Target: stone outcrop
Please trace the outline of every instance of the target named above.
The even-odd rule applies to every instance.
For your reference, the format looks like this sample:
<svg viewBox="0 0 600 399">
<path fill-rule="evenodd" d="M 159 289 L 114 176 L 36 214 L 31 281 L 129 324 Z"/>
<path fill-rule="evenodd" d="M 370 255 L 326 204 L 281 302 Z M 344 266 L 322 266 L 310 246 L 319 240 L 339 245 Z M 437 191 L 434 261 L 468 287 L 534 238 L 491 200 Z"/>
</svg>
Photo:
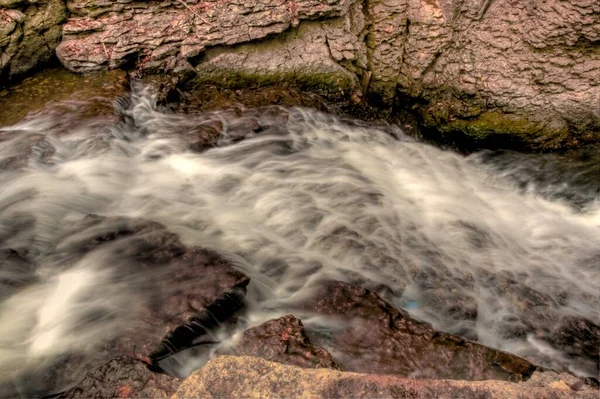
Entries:
<svg viewBox="0 0 600 399">
<path fill-rule="evenodd" d="M 457 132 L 484 141 L 503 133 L 503 137 L 536 148 L 552 148 L 600 139 L 600 82 L 597 72 L 600 68 L 600 7 L 595 0 L 528 2 L 513 0 L 254 0 L 171 0 L 153 1 L 53 0 L 41 1 L 5 0 L 0 2 L 0 77 L 7 82 L 51 58 L 55 48 L 59 59 L 70 71 L 85 72 L 117 68 L 136 69 L 144 74 L 164 73 L 192 78 L 195 84 L 214 83 L 222 87 L 254 87 L 275 84 L 293 85 L 304 90 L 357 102 L 366 97 L 370 103 L 415 110 L 424 126 L 435 128 L 451 139 Z"/>
<path fill-rule="evenodd" d="M 362 94 L 374 102 L 415 108 L 426 126 L 436 127 L 447 133 L 462 132 L 480 139 L 495 133 L 507 133 L 535 147 L 549 148 L 598 138 L 600 129 L 599 88 L 598 70 L 600 66 L 600 6 L 593 0 L 570 2 L 555 0 L 541 4 L 511 0 L 334 0 L 326 2 L 311 0 L 289 1 L 154 1 L 150 2 L 69 0 L 71 17 L 63 28 L 64 39 L 56 53 L 67 68 L 79 72 L 128 66 L 148 72 L 164 71 L 197 76 L 197 83 L 213 82 L 227 87 L 240 87 L 284 82 L 322 93 L 350 97 L 357 101 Z"/>
<path fill-rule="evenodd" d="M 67 9 L 64 0 L 0 0 L 0 86 L 14 79 L 47 62 L 54 57 L 55 50 L 60 41 L 62 34 L 62 25 L 67 19 Z"/>
<path fill-rule="evenodd" d="M 57 396 L 62 399 L 87 398 L 93 397 L 98 398 L 167 398 L 174 394 L 181 383 L 179 379 L 163 374 L 150 371 L 143 363 L 134 358 L 126 356 L 119 356 L 109 361 L 100 367 L 87 373 L 84 379 L 71 389 Z"/>
<path fill-rule="evenodd" d="M 269 82 L 292 81 L 314 89 L 322 87 L 328 90 L 338 87 L 342 90 L 358 86 L 356 76 L 336 61 L 358 58 L 357 53 L 362 49 L 364 67 L 364 43 L 359 39 L 361 24 L 343 24 L 342 20 L 350 18 L 357 6 L 353 0 L 338 0 L 325 3 L 313 0 L 297 1 L 208 1 L 204 2 L 171 0 L 167 1 L 141 2 L 125 1 L 121 2 L 81 1 L 68 1 L 72 16 L 63 29 L 65 39 L 56 52 L 66 68 L 80 72 L 133 65 L 149 72 L 166 70 L 172 72 L 191 71 L 200 63 L 201 78 L 230 85 L 242 85 L 263 79 Z M 285 32 L 284 36 L 273 41 L 239 48 L 234 45 L 251 42 Z M 327 22 L 313 24 L 311 28 L 300 27 L 301 21 L 327 18 Z M 330 57 L 332 45 L 336 49 Z"/>
<path fill-rule="evenodd" d="M 596 398 L 599 390 L 583 383 L 577 378 L 567 374 L 559 374 L 552 372 L 536 372 L 528 381 L 517 383 L 498 381 L 421 380 L 407 379 L 398 376 L 359 374 L 326 369 L 307 369 L 270 362 L 260 358 L 224 356 L 211 360 L 208 364 L 185 380 L 171 398 L 213 398 L 236 397 L 287 398 L 359 397 L 406 398 L 458 397 L 463 398 L 521 398 L 525 399 L 550 398 Z"/>
</svg>

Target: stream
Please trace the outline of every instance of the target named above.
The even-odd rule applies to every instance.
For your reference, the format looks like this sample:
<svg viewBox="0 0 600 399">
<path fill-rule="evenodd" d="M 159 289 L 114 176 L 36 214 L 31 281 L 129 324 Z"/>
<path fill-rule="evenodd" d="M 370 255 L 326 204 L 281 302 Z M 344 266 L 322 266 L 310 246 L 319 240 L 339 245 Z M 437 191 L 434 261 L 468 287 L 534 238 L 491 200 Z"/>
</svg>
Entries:
<svg viewBox="0 0 600 399">
<path fill-rule="evenodd" d="M 292 312 L 313 332 L 336 328 L 332 320 L 297 310 L 297 304 L 310 297 L 317 282 L 331 279 L 377 287 L 382 298 L 435 328 L 522 356 L 539 365 L 568 371 L 581 376 L 598 376 L 597 350 L 589 356 L 546 336 L 575 320 L 584 330 L 565 329 L 580 346 L 591 345 L 586 331 L 598 331 L 600 324 L 600 155 L 597 147 L 559 153 L 537 154 L 484 150 L 466 156 L 417 141 L 392 124 L 362 122 L 300 107 L 265 107 L 180 114 L 159 109 L 152 89 L 137 84 L 130 96 L 114 97 L 116 114 L 89 115 L 79 101 L 65 101 L 0 127 L 0 254 L 0 344 L 0 379 L 14 379 L 50 359 L 74 352 L 86 354 L 137 320 L 135 300 L 154 293 L 138 289 L 145 271 L 114 281 L 115 253 L 93 251 L 76 262 L 65 261 L 81 250 L 72 227 L 88 215 L 135 218 L 162 224 L 186 245 L 212 249 L 224 255 L 251 279 L 238 328 L 253 326 Z M 184 378 L 207 359 L 184 350 L 164 365 L 167 372 Z M 191 145 L 199 133 L 217 131 L 212 145 Z M 15 262 L 6 254 L 17 254 L 24 262 Z"/>
</svg>

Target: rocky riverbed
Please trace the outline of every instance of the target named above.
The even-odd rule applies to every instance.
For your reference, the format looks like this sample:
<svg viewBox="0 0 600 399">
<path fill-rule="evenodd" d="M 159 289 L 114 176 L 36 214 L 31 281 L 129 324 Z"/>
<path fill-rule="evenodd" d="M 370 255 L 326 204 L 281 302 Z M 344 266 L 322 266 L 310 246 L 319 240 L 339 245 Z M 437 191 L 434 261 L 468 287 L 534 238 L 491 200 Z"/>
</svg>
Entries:
<svg viewBox="0 0 600 399">
<path fill-rule="evenodd" d="M 435 148 L 405 134 L 397 125 L 375 120 L 373 110 L 283 86 L 235 90 L 206 85 L 204 91 L 186 92 L 166 78 L 132 83 L 122 71 L 79 76 L 58 69 L 34 76 L 0 94 L 0 189 L 5 193 L 0 204 L 0 376 L 0 396 L 119 397 L 341 396 L 430 397 L 435 394 L 468 397 L 597 397 L 600 337 L 598 309 L 598 212 L 600 164 L 596 147 L 545 155 L 493 151 L 476 152 L 467 156 Z M 369 123 L 349 117 L 348 111 L 364 115 Z"/>
</svg>

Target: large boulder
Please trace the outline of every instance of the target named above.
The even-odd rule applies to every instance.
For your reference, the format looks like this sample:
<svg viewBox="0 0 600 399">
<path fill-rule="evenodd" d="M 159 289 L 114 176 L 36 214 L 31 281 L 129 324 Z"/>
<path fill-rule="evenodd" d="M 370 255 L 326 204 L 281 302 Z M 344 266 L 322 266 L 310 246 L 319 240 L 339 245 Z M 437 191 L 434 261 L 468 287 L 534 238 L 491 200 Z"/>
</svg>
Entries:
<svg viewBox="0 0 600 399">
<path fill-rule="evenodd" d="M 68 14 L 64 0 L 1 0 L 0 5 L 0 87 L 9 82 L 50 61 L 55 56 L 55 49 L 58 45 L 62 36 L 62 23 L 66 21 Z"/>
<path fill-rule="evenodd" d="M 413 108 L 425 126 L 433 127 L 450 136 L 458 134 L 485 140 L 503 133 L 513 141 L 540 148 L 550 148 L 600 139 L 600 110 L 598 106 L 598 87 L 600 14 L 597 2 L 590 0 L 571 2 L 552 0 L 541 4 L 511 0 L 385 0 L 281 1 L 190 1 L 172 0 L 155 2 L 71 0 L 67 2 L 72 15 L 63 28 L 64 40 L 56 51 L 66 68 L 81 72 L 110 68 L 134 67 L 144 72 L 167 72 L 195 78 L 197 84 L 214 83 L 227 87 L 244 87 L 286 83 L 321 93 L 358 101 L 362 95 L 379 104 Z"/>
<path fill-rule="evenodd" d="M 283 398 L 361 397 L 412 398 L 451 397 L 470 398 L 521 398 L 525 399 L 550 398 L 597 398 L 598 394 L 597 388 L 587 385 L 577 378 L 567 374 L 559 374 L 552 372 L 537 372 L 526 382 L 514 383 L 502 381 L 417 380 L 388 375 L 359 374 L 328 369 L 308 369 L 271 362 L 260 358 L 223 356 L 212 360 L 200 370 L 193 374 L 184 381 L 172 398 L 215 398 L 238 397 Z"/>
</svg>

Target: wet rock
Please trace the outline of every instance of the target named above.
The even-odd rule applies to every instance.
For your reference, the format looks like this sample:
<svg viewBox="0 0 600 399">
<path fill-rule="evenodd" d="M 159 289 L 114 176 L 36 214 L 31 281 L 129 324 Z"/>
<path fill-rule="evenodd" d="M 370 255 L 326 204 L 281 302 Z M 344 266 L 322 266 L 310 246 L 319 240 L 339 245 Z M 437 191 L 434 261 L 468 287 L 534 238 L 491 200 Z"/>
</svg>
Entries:
<svg viewBox="0 0 600 399">
<path fill-rule="evenodd" d="M 137 359 L 130 357 L 124 356 L 114 358 L 97 369 L 87 373 L 86 377 L 73 388 L 59 395 L 58 398 L 84 398 L 95 397 L 110 398 L 136 398 L 140 397 L 153 398 L 167 398 L 174 394 L 181 382 L 180 380 L 165 374 L 156 373 L 149 370 L 146 365 Z"/>
<path fill-rule="evenodd" d="M 93 263 L 99 260 L 103 271 L 96 282 L 77 298 L 82 310 L 72 317 L 72 335 L 67 334 L 62 339 L 68 340 L 71 350 L 60 357 L 53 358 L 51 362 L 40 363 L 40 367 L 24 374 L 18 374 L 7 380 L 12 386 L 1 386 L 0 392 L 12 392 L 27 396 L 64 392 L 75 385 L 77 392 L 67 394 L 89 396 L 87 389 L 91 386 L 98 392 L 116 392 L 120 390 L 133 397 L 149 393 L 148 388 L 166 392 L 172 384 L 169 379 L 152 375 L 142 368 L 147 366 L 156 371 L 160 369 L 159 360 L 193 345 L 195 341 L 209 334 L 242 307 L 248 278 L 234 269 L 231 263 L 215 252 L 201 248 L 183 246 L 177 236 L 158 223 L 126 218 L 106 218 L 90 214 L 61 238 L 57 248 L 45 257 L 46 264 L 55 263 L 68 270 L 78 270 L 77 265 Z M 80 342 L 79 335 L 93 337 L 91 342 Z M 84 371 L 95 370 L 86 377 Z"/>
<path fill-rule="evenodd" d="M 163 226 L 157 223 L 118 218 L 106 219 L 92 214 L 83 220 L 76 230 L 77 240 L 64 249 L 72 253 L 75 248 L 83 255 L 113 242 L 118 244 L 116 256 L 133 261 L 124 263 L 118 270 L 119 280 L 127 281 L 139 273 L 144 281 L 134 281 L 138 289 L 149 294 L 142 306 L 137 309 L 137 322 L 117 339 L 114 348 L 108 348 L 109 353 L 116 349 L 118 354 L 137 353 L 153 362 L 181 349 L 191 346 L 194 339 L 227 319 L 243 306 L 243 299 L 249 279 L 242 273 L 233 269 L 228 261 L 215 252 L 201 248 L 183 246 L 176 235 L 167 231 Z"/>
<path fill-rule="evenodd" d="M 0 263 L 2 266 L 0 274 L 0 300 L 8 297 L 17 290 L 35 281 L 36 280 L 35 271 L 35 265 L 30 262 L 16 250 L 10 249 L 0 249 Z M 3 241 L 0 237 L 0 242 Z"/>
<path fill-rule="evenodd" d="M 396 309 L 376 294 L 364 288 L 354 287 L 342 282 L 330 281 L 322 285 L 316 292 L 313 298 L 307 300 L 304 306 L 314 312 L 336 318 L 336 328 L 323 333 L 316 331 L 309 331 L 309 335 L 314 343 L 330 351 L 341 370 L 348 371 L 384 374 L 398 374 L 406 377 L 472 380 L 488 380 L 492 379 L 516 381 L 526 380 L 535 371 L 535 366 L 524 359 L 508 353 L 486 347 L 475 342 L 435 330 L 428 324 L 416 320 L 404 311 Z"/>
<path fill-rule="evenodd" d="M 271 320 L 256 327 L 251 328 L 243 332 L 242 336 L 234 342 L 233 347 L 220 350 L 219 354 L 260 357 L 270 361 L 307 368 L 337 368 L 331 356 L 326 350 L 312 344 L 307 336 L 302 322 L 291 314 L 277 319 Z"/>
<path fill-rule="evenodd" d="M 113 116 L 112 102 L 114 98 L 123 94 L 126 90 L 128 81 L 126 73 L 117 70 L 102 73 L 83 75 L 75 74 L 63 69 L 48 69 L 6 89 L 0 91 L 0 127 L 16 123 L 30 115 L 55 115 L 54 121 L 66 123 L 69 128 L 73 128 L 73 121 L 88 122 L 95 118 Z"/>
<path fill-rule="evenodd" d="M 353 397 L 420 398 L 443 397 L 478 398 L 511 398 L 536 399 L 541 397 L 564 398 L 596 398 L 599 390 L 570 375 L 550 372 L 537 372 L 526 382 L 514 383 L 499 381 L 417 380 L 388 375 L 359 374 L 326 369 L 307 369 L 270 362 L 260 358 L 224 356 L 211 360 L 208 364 L 185 380 L 172 398 L 204 397 L 209 398 L 236 397 L 283 397 L 290 398 Z"/>
</svg>

